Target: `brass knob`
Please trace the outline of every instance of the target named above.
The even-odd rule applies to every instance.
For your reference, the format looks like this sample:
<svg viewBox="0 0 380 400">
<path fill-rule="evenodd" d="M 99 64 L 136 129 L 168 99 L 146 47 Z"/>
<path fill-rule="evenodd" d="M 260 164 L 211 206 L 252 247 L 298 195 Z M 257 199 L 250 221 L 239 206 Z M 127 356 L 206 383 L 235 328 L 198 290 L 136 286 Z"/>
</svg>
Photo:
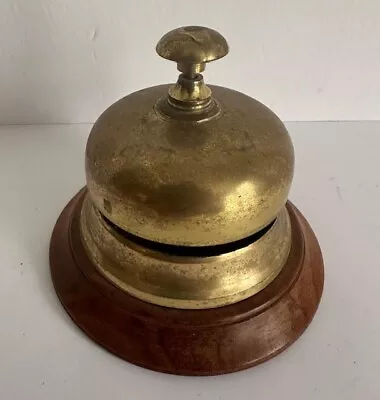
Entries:
<svg viewBox="0 0 380 400">
<path fill-rule="evenodd" d="M 189 26 L 172 30 L 163 36 L 158 43 L 156 47 L 157 52 L 162 58 L 177 62 L 177 69 L 182 73 L 179 77 L 177 83 L 169 89 L 167 103 L 175 110 L 173 115 L 172 110 L 168 109 L 165 104 L 161 107 L 165 113 L 171 116 L 178 117 L 177 111 L 196 113 L 204 112 L 207 108 L 207 113 L 202 115 L 209 117 L 216 114 L 218 110 L 215 102 L 212 101 L 210 88 L 204 84 L 202 73 L 205 69 L 206 63 L 219 59 L 228 54 L 228 44 L 224 37 L 213 29 L 199 26 Z"/>
<path fill-rule="evenodd" d="M 187 78 L 192 79 L 197 74 L 203 71 L 206 63 L 219 59 L 228 54 L 229 49 L 226 39 L 219 33 L 212 29 L 200 26 L 188 26 L 172 30 L 163 36 L 157 44 L 156 48 L 157 54 L 166 59 L 177 62 L 179 71 L 183 72 Z"/>
</svg>

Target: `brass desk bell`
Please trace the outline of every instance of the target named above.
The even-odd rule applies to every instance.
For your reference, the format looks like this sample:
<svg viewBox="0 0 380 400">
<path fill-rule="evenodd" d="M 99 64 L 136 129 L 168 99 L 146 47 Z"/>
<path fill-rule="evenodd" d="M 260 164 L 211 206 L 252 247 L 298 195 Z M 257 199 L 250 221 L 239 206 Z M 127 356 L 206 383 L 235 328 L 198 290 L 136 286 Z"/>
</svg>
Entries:
<svg viewBox="0 0 380 400">
<path fill-rule="evenodd" d="M 153 370 L 183 375 L 209 375 L 231 372 L 250 367 L 271 358 L 296 340 L 311 321 L 319 303 L 323 285 L 323 263 L 317 240 L 303 216 L 287 199 L 293 173 L 294 159 L 292 143 L 285 127 L 273 112 L 257 101 L 241 93 L 222 87 L 205 85 L 202 74 L 208 62 L 224 57 L 229 52 L 226 40 L 216 31 L 202 27 L 183 27 L 167 33 L 159 42 L 156 49 L 159 56 L 176 62 L 180 75 L 176 84 L 155 86 L 133 93 L 117 102 L 104 112 L 93 127 L 86 147 L 86 167 L 87 187 L 78 193 L 65 208 L 58 220 L 52 236 L 50 258 L 53 281 L 59 298 L 75 323 L 99 344 L 128 361 Z"/>
</svg>

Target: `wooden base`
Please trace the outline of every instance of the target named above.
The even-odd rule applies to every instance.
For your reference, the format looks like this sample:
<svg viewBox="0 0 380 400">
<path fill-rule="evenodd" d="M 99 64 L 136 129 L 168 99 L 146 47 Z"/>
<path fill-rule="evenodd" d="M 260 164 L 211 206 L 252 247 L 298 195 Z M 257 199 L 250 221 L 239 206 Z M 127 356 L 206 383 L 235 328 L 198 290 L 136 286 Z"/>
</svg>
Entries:
<svg viewBox="0 0 380 400">
<path fill-rule="evenodd" d="M 292 246 L 288 261 L 281 273 L 270 285 L 254 296 L 233 305 L 207 310 L 177 310 L 148 304 L 129 295 L 116 287 L 103 277 L 89 260 L 82 245 L 79 229 L 79 215 L 85 191 L 84 189 L 73 198 L 60 215 L 53 232 L 50 247 L 50 261 L 52 277 L 56 291 L 64 307 L 75 323 L 93 340 L 116 355 L 136 365 L 162 372 L 183 375 L 213 375 L 233 372 L 254 366 L 269 359 L 285 349 L 299 337 L 310 323 L 317 309 L 322 293 L 324 276 L 322 258 L 318 242 L 309 225 L 300 212 L 291 203 L 287 203 L 292 225 Z"/>
</svg>

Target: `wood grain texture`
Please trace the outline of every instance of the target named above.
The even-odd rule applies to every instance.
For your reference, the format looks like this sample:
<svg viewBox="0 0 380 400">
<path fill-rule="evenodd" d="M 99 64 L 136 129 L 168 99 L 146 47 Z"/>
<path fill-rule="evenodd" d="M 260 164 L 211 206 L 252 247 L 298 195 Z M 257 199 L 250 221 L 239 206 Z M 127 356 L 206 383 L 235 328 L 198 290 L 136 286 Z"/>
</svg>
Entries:
<svg viewBox="0 0 380 400">
<path fill-rule="evenodd" d="M 292 246 L 288 261 L 280 275 L 268 286 L 256 295 L 233 305 L 209 310 L 179 310 L 152 305 L 139 300 L 118 289 L 102 276 L 88 258 L 82 245 L 79 230 L 79 214 L 85 191 L 81 190 L 71 201 L 62 212 L 53 231 L 50 247 L 50 261 L 52 277 L 56 291 L 64 307 L 73 320 L 91 339 L 118 356 L 134 364 L 161 372 L 184 375 L 214 375 L 232 372 L 251 367 L 267 360 L 285 349 L 299 337 L 310 323 L 317 309 L 322 293 L 324 276 L 322 255 L 317 241 L 309 225 L 302 215 L 291 203 L 287 203 L 292 225 Z"/>
</svg>

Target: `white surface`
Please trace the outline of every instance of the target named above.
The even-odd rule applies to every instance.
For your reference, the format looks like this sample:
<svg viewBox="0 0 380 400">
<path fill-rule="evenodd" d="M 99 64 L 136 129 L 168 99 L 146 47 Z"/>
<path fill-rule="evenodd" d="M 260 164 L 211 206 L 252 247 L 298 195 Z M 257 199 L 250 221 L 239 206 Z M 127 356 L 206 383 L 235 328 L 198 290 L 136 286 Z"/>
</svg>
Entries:
<svg viewBox="0 0 380 400">
<path fill-rule="evenodd" d="M 1 189 L 0 228 L 0 262 L 1 268 L 0 291 L 0 399 L 5 400 L 64 400 L 105 399 L 226 400 L 237 399 L 348 400 L 357 399 L 374 400 L 379 398 L 380 384 L 378 377 L 380 346 L 379 296 L 380 292 L 380 176 L 379 172 L 380 122 L 364 123 L 289 123 L 288 127 L 294 141 L 297 159 L 296 172 L 291 198 L 309 219 L 317 234 L 324 253 L 326 268 L 325 290 L 319 310 L 311 326 L 295 345 L 274 359 L 256 368 L 227 376 L 206 378 L 189 378 L 170 376 L 144 370 L 122 361 L 95 345 L 79 331 L 62 309 L 53 290 L 48 265 L 48 243 L 56 218 L 69 199 L 84 184 L 83 151 L 90 126 L 0 127 L 0 185 Z"/>
<path fill-rule="evenodd" d="M 93 122 L 106 107 L 122 96 L 143 87 L 174 81 L 177 75 L 175 64 L 157 57 L 154 48 L 159 38 L 169 30 L 184 25 L 206 25 L 218 30 L 230 41 L 231 55 L 209 66 L 205 73 L 207 82 L 225 85 L 247 93 L 273 108 L 283 120 L 369 120 L 380 119 L 380 2 L 376 0 L 255 0 L 222 1 L 218 0 L 193 0 L 189 3 L 176 0 L 108 0 L 1 0 L 0 8 L 0 124 L 32 123 Z"/>
</svg>

